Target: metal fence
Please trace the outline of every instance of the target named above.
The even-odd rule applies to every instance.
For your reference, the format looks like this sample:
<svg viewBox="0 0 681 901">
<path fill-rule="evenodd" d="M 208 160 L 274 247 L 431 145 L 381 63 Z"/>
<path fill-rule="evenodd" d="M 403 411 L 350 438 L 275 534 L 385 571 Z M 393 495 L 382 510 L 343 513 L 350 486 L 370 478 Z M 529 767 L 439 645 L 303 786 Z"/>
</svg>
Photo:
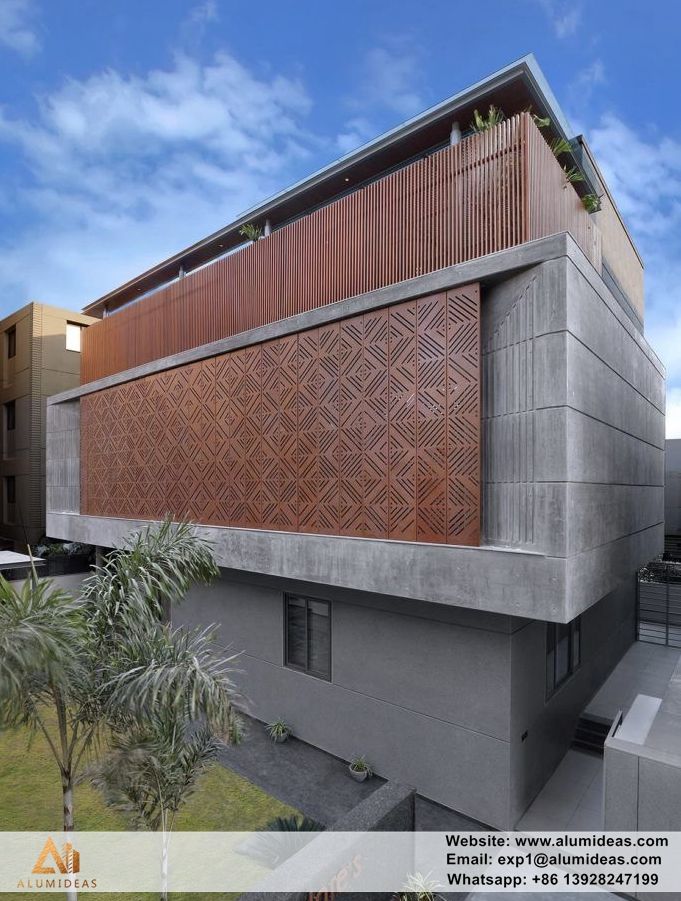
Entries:
<svg viewBox="0 0 681 901">
<path fill-rule="evenodd" d="M 681 648 L 681 563 L 654 561 L 639 571 L 637 601 L 638 601 L 637 634 L 639 641 Z"/>
</svg>

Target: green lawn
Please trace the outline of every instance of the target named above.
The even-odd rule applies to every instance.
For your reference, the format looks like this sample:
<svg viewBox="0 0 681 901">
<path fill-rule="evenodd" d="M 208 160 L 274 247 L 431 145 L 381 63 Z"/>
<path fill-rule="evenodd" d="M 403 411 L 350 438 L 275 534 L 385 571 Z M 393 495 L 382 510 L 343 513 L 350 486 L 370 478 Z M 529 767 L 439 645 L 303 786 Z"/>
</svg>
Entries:
<svg viewBox="0 0 681 901">
<path fill-rule="evenodd" d="M 62 799 L 57 766 L 42 736 L 35 736 L 31 744 L 27 730 L 0 731 L 0 830 L 12 831 L 35 830 L 62 830 Z M 187 831 L 248 831 L 260 829 L 272 818 L 295 813 L 293 809 L 273 798 L 245 779 L 216 764 L 205 773 L 197 789 L 178 818 L 177 829 Z M 121 830 L 129 828 L 123 817 L 105 806 L 96 790 L 84 784 L 75 789 L 75 821 L 77 830 Z M 129 901 L 132 897 L 151 900 L 154 896 L 84 893 L 81 897 L 103 901 Z M 172 895 L 175 901 L 230 898 L 235 896 L 225 895 Z M 0 894 L 0 898 L 9 901 L 22 901 L 35 898 L 35 894 Z"/>
</svg>

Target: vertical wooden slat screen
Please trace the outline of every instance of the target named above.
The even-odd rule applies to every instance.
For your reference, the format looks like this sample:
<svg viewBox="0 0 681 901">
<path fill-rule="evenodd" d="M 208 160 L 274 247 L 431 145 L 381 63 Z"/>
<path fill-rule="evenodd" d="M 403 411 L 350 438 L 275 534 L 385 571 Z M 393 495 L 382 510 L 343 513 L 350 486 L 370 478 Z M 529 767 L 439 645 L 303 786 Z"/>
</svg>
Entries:
<svg viewBox="0 0 681 901">
<path fill-rule="evenodd" d="M 85 515 L 157 520 L 168 513 L 204 524 L 376 538 L 474 545 L 480 543 L 480 290 L 473 284 L 353 317 L 97 391 L 82 398 L 81 467 L 81 512 Z"/>
<path fill-rule="evenodd" d="M 267 323 L 559 231 L 569 230 L 595 265 L 601 266 L 597 231 L 546 144 L 528 114 L 521 114 L 488 131 L 413 163 L 278 230 L 269 237 L 198 270 L 94 324 L 84 332 L 81 370 L 83 383 Z"/>
</svg>

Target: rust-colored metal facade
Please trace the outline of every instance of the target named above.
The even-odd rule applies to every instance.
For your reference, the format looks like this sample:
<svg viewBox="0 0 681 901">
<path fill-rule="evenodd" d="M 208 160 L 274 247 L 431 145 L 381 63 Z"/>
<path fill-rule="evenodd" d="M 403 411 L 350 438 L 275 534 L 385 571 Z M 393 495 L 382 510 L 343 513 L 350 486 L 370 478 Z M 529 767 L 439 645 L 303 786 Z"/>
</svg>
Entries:
<svg viewBox="0 0 681 901">
<path fill-rule="evenodd" d="M 568 230 L 600 271 L 599 233 L 530 116 L 523 113 L 490 130 L 413 163 L 278 230 L 270 236 L 197 271 L 123 309 L 89 328 L 83 336 L 82 381 L 87 382 L 264 324 L 550 234 Z"/>
<path fill-rule="evenodd" d="M 153 520 L 169 513 L 205 524 L 468 545 L 479 544 L 480 498 L 480 291 L 476 284 L 367 313 L 101 390 L 81 398 L 81 513 Z"/>
</svg>

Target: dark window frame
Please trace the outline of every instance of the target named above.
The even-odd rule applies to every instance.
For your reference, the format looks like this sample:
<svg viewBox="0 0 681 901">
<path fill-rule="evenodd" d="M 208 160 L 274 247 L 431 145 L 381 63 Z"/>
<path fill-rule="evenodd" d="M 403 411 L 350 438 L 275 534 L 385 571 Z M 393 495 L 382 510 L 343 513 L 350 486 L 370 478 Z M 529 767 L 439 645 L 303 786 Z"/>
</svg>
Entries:
<svg viewBox="0 0 681 901">
<path fill-rule="evenodd" d="M 16 427 L 16 404 L 14 400 L 12 400 L 5 403 L 5 425 L 7 431 L 14 431 Z"/>
<path fill-rule="evenodd" d="M 284 663 L 285 667 L 325 681 L 331 682 L 332 670 L 332 605 L 329 601 L 291 593 L 285 593 L 283 599 L 284 615 L 283 619 L 284 639 Z M 310 603 L 325 605 L 327 610 L 328 632 L 328 668 L 326 672 L 310 669 L 309 625 Z M 291 599 L 304 602 L 305 616 L 305 646 L 306 666 L 290 662 L 289 641 L 289 617 L 288 613 Z"/>
<path fill-rule="evenodd" d="M 16 356 L 16 326 L 13 326 L 5 331 L 6 339 L 7 358 L 10 359 Z"/>
<path fill-rule="evenodd" d="M 582 623 L 580 614 L 568 624 L 556 623 L 546 623 L 546 645 L 545 649 L 546 671 L 546 700 L 550 699 L 560 688 L 568 682 L 581 666 L 582 660 Z M 559 676 L 559 657 L 557 653 L 561 638 L 567 637 L 567 666 L 564 674 Z M 549 674 L 549 655 L 553 652 L 552 665 L 552 672 Z M 560 636 L 560 629 L 567 629 L 567 636 Z"/>
<path fill-rule="evenodd" d="M 12 475 L 5 477 L 5 493 L 7 506 L 16 504 L 16 477 Z M 10 485 L 12 489 L 10 492 Z"/>
</svg>

